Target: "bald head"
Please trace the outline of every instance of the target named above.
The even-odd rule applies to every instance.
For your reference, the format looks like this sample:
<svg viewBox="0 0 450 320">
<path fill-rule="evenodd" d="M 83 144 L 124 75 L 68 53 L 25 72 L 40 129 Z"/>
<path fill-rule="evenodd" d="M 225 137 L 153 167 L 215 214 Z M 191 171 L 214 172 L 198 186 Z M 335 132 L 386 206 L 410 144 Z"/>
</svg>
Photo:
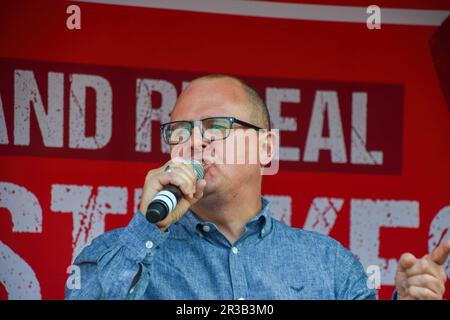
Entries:
<svg viewBox="0 0 450 320">
<path fill-rule="evenodd" d="M 231 76 L 219 74 L 211 74 L 193 80 L 185 91 L 189 91 L 189 89 L 199 85 L 203 82 L 208 81 L 218 81 L 222 82 L 222 86 L 229 91 L 229 96 L 236 100 L 243 100 L 245 108 L 252 120 L 252 124 L 262 128 L 269 129 L 271 128 L 270 121 L 270 117 L 267 106 L 258 93 L 249 85 L 242 80 L 238 78 Z"/>
</svg>

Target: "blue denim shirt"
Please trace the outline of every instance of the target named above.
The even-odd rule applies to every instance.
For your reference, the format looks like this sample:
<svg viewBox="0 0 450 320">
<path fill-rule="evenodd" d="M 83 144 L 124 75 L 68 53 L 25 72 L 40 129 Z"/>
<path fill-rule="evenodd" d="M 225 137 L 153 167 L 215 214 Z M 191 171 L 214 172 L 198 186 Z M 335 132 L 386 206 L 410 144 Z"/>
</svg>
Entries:
<svg viewBox="0 0 450 320">
<path fill-rule="evenodd" d="M 328 236 L 287 226 L 269 216 L 269 202 L 262 197 L 263 210 L 247 223 L 243 234 L 233 245 L 224 237 L 213 223 L 201 221 L 193 212 L 189 211 L 165 232 L 161 232 L 156 226 L 148 222 L 139 211 L 135 214 L 128 226 L 108 232 L 98 237 L 79 254 L 74 263 L 80 267 L 81 285 L 79 289 L 66 289 L 66 299 L 340 299 L 376 299 L 376 292 L 366 286 L 367 277 L 362 266 L 348 250 Z"/>
</svg>

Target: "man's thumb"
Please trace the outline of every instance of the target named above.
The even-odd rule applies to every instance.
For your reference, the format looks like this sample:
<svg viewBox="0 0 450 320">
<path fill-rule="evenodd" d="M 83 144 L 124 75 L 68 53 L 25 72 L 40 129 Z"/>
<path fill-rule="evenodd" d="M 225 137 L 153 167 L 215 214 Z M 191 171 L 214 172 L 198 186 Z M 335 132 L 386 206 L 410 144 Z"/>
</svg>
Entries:
<svg viewBox="0 0 450 320">
<path fill-rule="evenodd" d="M 438 264 L 443 265 L 446 261 L 450 253 L 450 240 L 448 240 L 440 245 L 434 249 L 430 256 L 432 260 Z"/>
<path fill-rule="evenodd" d="M 409 253 L 404 253 L 400 258 L 398 266 L 400 271 L 404 271 L 408 269 L 413 266 L 417 259 L 416 258 L 413 254 Z"/>
</svg>

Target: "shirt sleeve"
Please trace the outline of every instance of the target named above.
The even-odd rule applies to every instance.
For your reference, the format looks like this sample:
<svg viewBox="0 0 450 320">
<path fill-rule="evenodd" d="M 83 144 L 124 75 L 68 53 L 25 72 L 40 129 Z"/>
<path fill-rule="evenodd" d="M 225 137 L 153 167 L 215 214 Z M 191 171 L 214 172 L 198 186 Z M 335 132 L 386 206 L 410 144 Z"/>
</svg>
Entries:
<svg viewBox="0 0 450 320">
<path fill-rule="evenodd" d="M 351 252 L 341 245 L 337 243 L 335 265 L 335 289 L 336 298 L 340 300 L 377 300 L 377 293 L 375 289 L 369 288 L 368 283 L 368 278 L 362 265 Z"/>
<path fill-rule="evenodd" d="M 170 231 L 163 232 L 156 226 L 146 220 L 142 213 L 137 212 L 127 226 L 119 232 L 112 231 L 98 237 L 78 255 L 74 262 L 75 271 L 70 277 L 77 276 L 81 277 L 65 285 L 66 299 L 72 300 L 81 299 L 127 299 L 130 294 L 130 289 L 135 283 L 141 272 L 142 262 L 145 258 L 150 256 L 150 259 L 145 259 L 147 263 L 167 238 Z"/>
</svg>

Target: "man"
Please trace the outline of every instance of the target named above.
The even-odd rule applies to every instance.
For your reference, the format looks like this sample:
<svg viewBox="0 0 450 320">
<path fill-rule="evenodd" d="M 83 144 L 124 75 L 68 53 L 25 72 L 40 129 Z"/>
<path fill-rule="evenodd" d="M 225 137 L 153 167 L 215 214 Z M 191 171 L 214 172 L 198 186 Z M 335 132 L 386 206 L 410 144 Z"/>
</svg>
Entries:
<svg viewBox="0 0 450 320">
<path fill-rule="evenodd" d="M 225 152 L 224 143 L 235 137 L 235 128 L 257 136 L 261 128 L 270 130 L 270 118 L 265 104 L 254 90 L 239 79 L 221 75 L 211 75 L 194 80 L 180 96 L 171 115 L 172 122 L 162 126 L 164 140 L 171 145 L 172 160 L 160 168 L 148 172 L 145 181 L 140 208 L 127 227 L 103 234 L 86 247 L 74 262 L 81 268 L 81 289 L 67 290 L 67 299 L 376 299 L 376 291 L 368 288 L 366 275 L 362 266 L 347 249 L 331 238 L 320 234 L 286 226 L 270 217 L 268 201 L 261 197 L 262 167 L 268 164 L 260 159 L 255 163 L 234 164 L 218 162 Z M 396 291 L 398 299 L 442 299 L 446 277 L 443 267 L 450 250 L 450 240 L 423 258 L 417 260 L 411 253 L 401 256 L 396 278 Z M 163 220 L 153 225 L 144 217 L 146 209 L 153 198 L 167 184 L 177 185 L 184 194 L 176 209 Z M 199 158 L 203 155 L 205 178 L 197 181 L 192 166 L 181 158 Z M 257 137 L 260 146 L 270 155 L 274 154 L 274 137 L 270 131 Z"/>
</svg>

